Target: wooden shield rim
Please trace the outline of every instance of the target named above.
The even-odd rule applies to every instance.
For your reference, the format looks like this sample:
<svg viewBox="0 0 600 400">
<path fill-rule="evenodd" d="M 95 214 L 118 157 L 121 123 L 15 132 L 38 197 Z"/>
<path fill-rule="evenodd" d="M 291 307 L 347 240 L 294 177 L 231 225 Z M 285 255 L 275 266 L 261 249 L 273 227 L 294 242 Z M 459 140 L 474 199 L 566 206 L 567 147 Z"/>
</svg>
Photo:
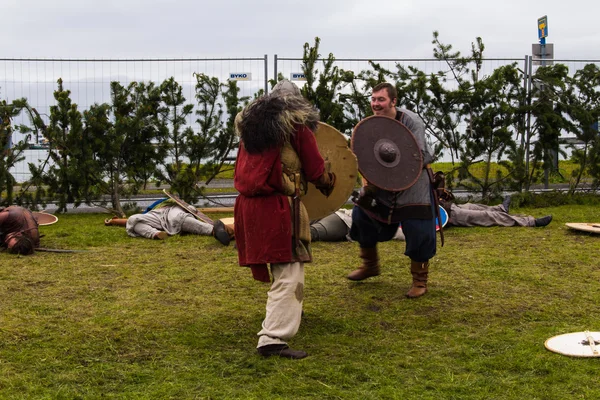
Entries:
<svg viewBox="0 0 600 400">
<path fill-rule="evenodd" d="M 358 174 L 358 168 L 356 158 L 354 154 L 347 144 L 347 138 L 338 130 L 335 127 L 320 121 L 318 125 L 339 133 L 340 147 L 344 142 L 344 150 L 347 150 L 347 156 L 351 158 L 355 162 L 347 161 L 348 164 L 352 164 L 352 170 L 344 172 L 348 179 L 337 171 L 336 176 L 337 181 L 332 193 L 327 199 L 312 183 L 308 183 L 308 190 L 306 195 L 302 197 L 302 201 L 307 210 L 310 221 L 322 218 L 336 211 L 348 201 L 356 185 Z M 317 137 L 319 133 L 319 128 L 315 129 L 315 136 Z M 311 205 L 318 203 L 321 207 L 316 208 Z M 329 204 L 328 207 L 321 206 L 325 203 Z"/>
<path fill-rule="evenodd" d="M 556 339 L 570 337 L 571 335 L 575 341 L 577 339 L 576 335 L 582 335 L 578 337 L 580 338 L 585 336 L 585 331 L 579 332 L 574 332 L 558 335 L 552 336 L 554 337 L 549 338 L 544 342 L 544 346 L 550 351 L 560 354 L 573 357 L 584 358 L 596 358 L 600 357 L 600 354 L 596 355 L 590 354 L 591 355 L 574 354 L 566 352 L 563 350 L 553 347 L 552 346 L 552 341 Z M 600 338 L 600 332 L 594 331 L 589 332 L 595 339 Z"/>
<path fill-rule="evenodd" d="M 570 228 L 576 230 L 580 231 L 585 232 L 600 234 L 600 222 L 598 223 L 566 223 L 565 225 Z"/>
<path fill-rule="evenodd" d="M 214 221 L 203 213 L 197 208 L 188 204 L 177 196 L 171 193 L 165 189 L 163 189 L 163 193 L 171 199 L 185 211 L 193 215 L 200 220 L 209 224 L 214 225 Z"/>
<path fill-rule="evenodd" d="M 51 225 L 57 222 L 59 218 L 55 216 L 55 215 L 43 212 L 32 212 L 32 213 L 38 221 L 38 225 L 43 226 Z"/>
<path fill-rule="evenodd" d="M 220 220 L 223 224 L 228 225 L 233 225 L 234 223 L 234 217 L 224 217 L 226 218 L 221 218 Z"/>
<path fill-rule="evenodd" d="M 393 118 L 382 116 L 372 115 L 362 120 L 357 124 L 353 130 L 351 140 L 351 145 L 350 147 L 354 153 L 355 134 L 354 134 L 358 128 L 360 126 L 366 122 L 373 119 L 386 118 L 393 121 L 401 126 L 409 132 L 417 148 L 420 149 L 418 143 L 416 139 L 410 130 L 401 122 Z M 406 185 L 400 188 L 391 188 L 379 186 L 375 185 L 382 189 L 392 191 L 400 191 L 405 190 L 409 188 L 415 184 L 418 180 L 422 172 L 423 162 L 423 158 L 421 153 L 419 153 L 421 167 L 419 171 L 413 181 Z M 358 169 L 362 176 L 369 182 L 375 184 L 370 181 L 368 177 L 361 168 L 360 163 L 358 163 L 358 157 L 357 160 Z"/>
</svg>

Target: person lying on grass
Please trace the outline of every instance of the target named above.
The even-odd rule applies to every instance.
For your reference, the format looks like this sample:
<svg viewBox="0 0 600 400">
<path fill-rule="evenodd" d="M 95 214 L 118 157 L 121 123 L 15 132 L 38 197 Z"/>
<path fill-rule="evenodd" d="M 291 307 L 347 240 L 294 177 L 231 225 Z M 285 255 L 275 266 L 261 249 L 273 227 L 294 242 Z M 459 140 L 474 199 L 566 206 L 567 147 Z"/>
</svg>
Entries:
<svg viewBox="0 0 600 400">
<path fill-rule="evenodd" d="M 33 253 L 35 248 L 40 246 L 39 223 L 31 211 L 19 206 L 9 206 L 8 208 L 0 207 L 0 248 L 5 249 L 9 252 L 15 254 L 29 255 Z"/>
<path fill-rule="evenodd" d="M 193 234 L 207 236 L 212 236 L 223 245 L 228 245 L 233 237 L 233 228 L 229 227 L 219 220 L 215 221 L 214 225 L 201 221 L 178 205 L 173 201 L 169 199 L 161 199 L 148 207 L 144 213 L 135 214 L 128 218 L 117 218 L 107 219 L 103 222 L 108 226 L 125 226 L 129 236 L 134 237 L 141 237 L 158 240 L 163 240 L 170 236 L 178 234 Z"/>
</svg>

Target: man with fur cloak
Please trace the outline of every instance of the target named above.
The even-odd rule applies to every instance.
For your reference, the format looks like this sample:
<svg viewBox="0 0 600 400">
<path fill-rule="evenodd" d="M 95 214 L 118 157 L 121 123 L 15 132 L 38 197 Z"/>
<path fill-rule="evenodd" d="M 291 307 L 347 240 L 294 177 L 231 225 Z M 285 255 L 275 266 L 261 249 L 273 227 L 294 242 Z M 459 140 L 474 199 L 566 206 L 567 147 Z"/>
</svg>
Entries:
<svg viewBox="0 0 600 400">
<path fill-rule="evenodd" d="M 314 134 L 319 118 L 318 111 L 302 96 L 297 86 L 285 80 L 278 83 L 271 93 L 260 98 L 248 105 L 236 118 L 236 128 L 240 136 L 240 144 L 235 168 L 234 185 L 239 193 L 234 206 L 235 234 L 240 265 L 251 267 L 254 279 L 270 283 L 269 264 L 272 281 L 266 306 L 266 314 L 259 336 L 257 349 L 259 354 L 266 357 L 274 355 L 298 360 L 307 356 L 306 352 L 289 348 L 286 341 L 295 335 L 299 328 L 302 311 L 304 276 L 304 262 L 311 262 L 310 235 L 308 213 L 299 198 L 306 193 L 307 181 L 312 183 L 326 196 L 330 195 L 334 187 L 335 175 L 326 171 L 324 161 L 318 150 Z"/>
</svg>

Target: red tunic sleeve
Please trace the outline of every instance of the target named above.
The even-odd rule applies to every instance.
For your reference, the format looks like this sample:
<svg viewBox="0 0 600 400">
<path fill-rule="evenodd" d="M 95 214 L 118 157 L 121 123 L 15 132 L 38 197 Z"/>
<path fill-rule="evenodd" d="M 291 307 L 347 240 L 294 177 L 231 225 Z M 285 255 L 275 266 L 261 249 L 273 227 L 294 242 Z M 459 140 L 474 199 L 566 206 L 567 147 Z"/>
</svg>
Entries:
<svg viewBox="0 0 600 400">
<path fill-rule="evenodd" d="M 318 180 L 325 171 L 324 161 L 318 149 L 317 143 L 313 132 L 305 126 L 300 126 L 296 132 L 293 138 L 292 144 L 300 159 L 302 167 L 308 181 L 313 182 Z"/>
</svg>

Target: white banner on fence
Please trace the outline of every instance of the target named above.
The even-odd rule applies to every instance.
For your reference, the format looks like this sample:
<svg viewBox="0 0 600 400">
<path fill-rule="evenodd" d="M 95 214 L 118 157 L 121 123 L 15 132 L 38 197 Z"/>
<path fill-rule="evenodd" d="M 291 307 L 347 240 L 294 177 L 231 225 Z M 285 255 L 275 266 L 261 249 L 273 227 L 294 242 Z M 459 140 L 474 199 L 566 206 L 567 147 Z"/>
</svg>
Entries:
<svg viewBox="0 0 600 400">
<path fill-rule="evenodd" d="M 290 80 L 293 81 L 306 81 L 306 77 L 304 73 L 301 73 L 294 72 L 290 73 Z"/>
<path fill-rule="evenodd" d="M 249 72 L 235 72 L 229 74 L 229 78 L 230 80 L 243 81 L 251 81 L 252 79 L 252 74 Z"/>
</svg>

